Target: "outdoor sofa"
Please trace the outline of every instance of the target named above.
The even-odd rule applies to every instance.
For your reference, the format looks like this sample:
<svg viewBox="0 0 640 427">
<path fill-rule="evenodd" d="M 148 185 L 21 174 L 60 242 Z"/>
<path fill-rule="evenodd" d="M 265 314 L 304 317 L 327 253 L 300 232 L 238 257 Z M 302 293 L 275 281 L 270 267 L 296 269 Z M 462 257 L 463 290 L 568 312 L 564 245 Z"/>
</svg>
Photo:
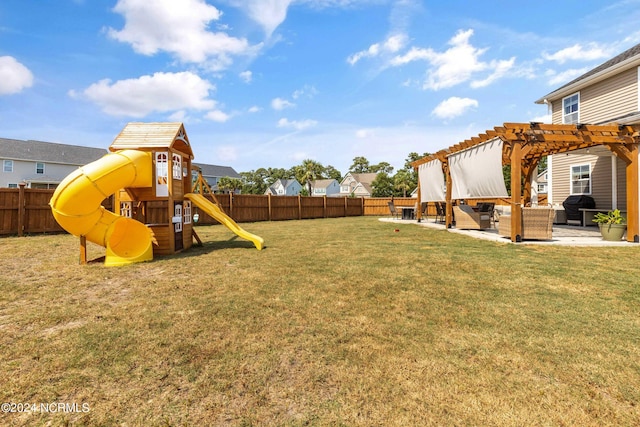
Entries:
<svg viewBox="0 0 640 427">
<path fill-rule="evenodd" d="M 522 207 L 522 239 L 543 240 L 552 240 L 552 228 L 554 217 L 554 209 L 551 207 Z M 504 215 L 500 217 L 498 231 L 500 236 L 511 237 L 511 215 Z"/>
</svg>

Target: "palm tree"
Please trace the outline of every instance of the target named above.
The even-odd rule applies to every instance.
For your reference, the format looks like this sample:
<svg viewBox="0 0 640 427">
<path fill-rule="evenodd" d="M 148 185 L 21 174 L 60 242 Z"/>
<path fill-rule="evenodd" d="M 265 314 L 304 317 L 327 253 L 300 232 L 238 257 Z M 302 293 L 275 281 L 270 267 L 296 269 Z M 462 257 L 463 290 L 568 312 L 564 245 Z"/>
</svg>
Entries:
<svg viewBox="0 0 640 427">
<path fill-rule="evenodd" d="M 298 170 L 301 184 L 302 183 L 306 182 L 309 194 L 312 195 L 312 181 L 323 178 L 324 167 L 319 162 L 309 159 L 304 159 Z"/>
</svg>

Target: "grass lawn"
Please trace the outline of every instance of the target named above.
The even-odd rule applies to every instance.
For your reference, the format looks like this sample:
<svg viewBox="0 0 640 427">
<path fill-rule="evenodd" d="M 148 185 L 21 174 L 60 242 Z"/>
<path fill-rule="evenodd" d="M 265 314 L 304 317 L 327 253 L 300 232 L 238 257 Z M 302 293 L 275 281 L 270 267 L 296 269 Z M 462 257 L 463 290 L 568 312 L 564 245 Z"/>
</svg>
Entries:
<svg viewBox="0 0 640 427">
<path fill-rule="evenodd" d="M 156 258 L 153 262 L 108 268 L 99 263 L 78 266 L 78 239 L 68 235 L 0 238 L 0 402 L 77 404 L 74 412 L 0 413 L 0 425 L 254 426 L 343 426 L 526 426 L 628 426 L 640 424 L 640 247 L 578 248 L 500 244 L 416 226 L 382 223 L 373 217 L 242 224 L 247 230 L 265 238 L 266 249 L 259 252 L 221 226 L 198 227 L 203 244 L 177 256 Z M 90 257 L 103 255 L 102 248 L 90 246 Z"/>
</svg>

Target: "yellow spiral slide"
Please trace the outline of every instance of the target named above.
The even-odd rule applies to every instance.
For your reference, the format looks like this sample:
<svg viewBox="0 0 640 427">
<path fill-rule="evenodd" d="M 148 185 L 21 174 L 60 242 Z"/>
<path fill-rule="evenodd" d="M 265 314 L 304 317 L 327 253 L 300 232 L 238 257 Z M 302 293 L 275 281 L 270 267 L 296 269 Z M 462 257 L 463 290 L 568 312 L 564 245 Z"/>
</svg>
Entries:
<svg viewBox="0 0 640 427">
<path fill-rule="evenodd" d="M 106 248 L 105 265 L 110 266 L 129 264 L 153 259 L 153 233 L 148 227 L 136 220 L 117 215 L 105 209 L 101 204 L 103 200 L 122 188 L 133 187 L 150 187 L 152 183 L 152 162 L 151 153 L 134 150 L 122 150 L 107 155 L 100 159 L 80 168 L 65 178 L 56 189 L 50 203 L 54 217 L 63 229 L 76 236 L 85 236 L 87 240 Z"/>
</svg>

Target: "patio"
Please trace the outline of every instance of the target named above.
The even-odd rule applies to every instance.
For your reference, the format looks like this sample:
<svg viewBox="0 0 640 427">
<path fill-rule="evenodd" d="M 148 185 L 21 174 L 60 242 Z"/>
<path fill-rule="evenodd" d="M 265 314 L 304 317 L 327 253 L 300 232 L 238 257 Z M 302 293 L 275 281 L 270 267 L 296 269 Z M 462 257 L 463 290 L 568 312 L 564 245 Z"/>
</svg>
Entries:
<svg viewBox="0 0 640 427">
<path fill-rule="evenodd" d="M 602 240 L 599 230 L 597 226 L 589 226 L 585 227 L 568 225 L 554 224 L 552 230 L 553 236 L 551 240 L 524 240 L 516 244 L 533 245 L 583 246 L 613 246 L 636 247 L 639 245 L 626 241 L 614 242 Z M 493 227 L 485 230 L 462 230 L 451 227 L 448 231 L 459 234 L 478 239 L 488 240 L 503 243 L 514 243 L 509 238 L 499 235 L 497 229 Z M 440 222 L 435 222 L 434 218 L 423 218 L 420 222 L 413 220 L 396 219 L 392 217 L 384 217 L 379 220 L 385 222 L 408 224 L 413 224 L 437 230 L 447 230 L 446 225 Z"/>
</svg>

